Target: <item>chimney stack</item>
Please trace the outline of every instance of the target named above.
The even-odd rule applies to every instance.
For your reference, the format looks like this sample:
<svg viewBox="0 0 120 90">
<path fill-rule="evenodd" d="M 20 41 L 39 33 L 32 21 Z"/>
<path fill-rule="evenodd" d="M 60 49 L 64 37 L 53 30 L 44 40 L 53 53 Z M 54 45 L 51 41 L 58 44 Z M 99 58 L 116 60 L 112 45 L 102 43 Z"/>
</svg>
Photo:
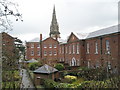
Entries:
<svg viewBox="0 0 120 90">
<path fill-rule="evenodd" d="M 42 41 L 42 34 L 40 34 L 40 41 Z"/>
</svg>

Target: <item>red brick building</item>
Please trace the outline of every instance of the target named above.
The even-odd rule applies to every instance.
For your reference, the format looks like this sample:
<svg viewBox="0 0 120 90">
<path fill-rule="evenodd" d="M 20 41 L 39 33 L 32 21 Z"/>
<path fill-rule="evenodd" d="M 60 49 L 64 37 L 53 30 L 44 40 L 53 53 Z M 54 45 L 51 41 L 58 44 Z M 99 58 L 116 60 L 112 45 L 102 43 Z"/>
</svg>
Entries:
<svg viewBox="0 0 120 90">
<path fill-rule="evenodd" d="M 58 45 L 59 45 L 58 41 L 54 39 L 51 37 L 50 37 L 42 41 L 41 42 L 40 46 L 41 44 L 41 58 L 39 58 L 45 62 L 43 63 L 45 63 L 52 66 L 57 63 L 58 57 Z"/>
<path fill-rule="evenodd" d="M 11 56 L 15 55 L 14 54 L 15 45 L 14 41 L 15 43 L 15 38 L 4 32 L 3 32 L 0 34 L 2 39 L 1 38 L 2 42 L 2 52 L 5 56 L 5 54 L 10 57 Z"/>
<path fill-rule="evenodd" d="M 102 67 L 107 69 L 105 70 L 112 70 L 114 73 L 114 69 L 120 69 L 119 66 L 120 63 L 119 58 L 120 58 L 119 56 L 120 50 L 119 52 L 120 42 L 119 43 L 120 36 L 120 32 L 118 30 L 118 25 L 114 26 L 99 30 L 98 31 L 92 32 L 85 38 L 80 39 L 78 35 L 71 33 L 71 34 L 68 39 L 66 43 L 63 43 L 59 45 L 59 58 L 58 62 L 65 63 L 66 63 L 70 66 L 87 66 L 89 68 L 93 68 Z"/>
<path fill-rule="evenodd" d="M 27 60 L 34 59 L 39 60 L 40 58 L 40 42 L 36 42 L 32 41 L 33 42 L 26 42 L 26 58 Z"/>
<path fill-rule="evenodd" d="M 77 36 L 73 33 L 72 32 L 68 39 L 66 43 L 62 44 L 59 45 L 59 62 L 62 62 L 69 65 L 70 66 L 84 66 L 85 64 L 84 65 L 85 61 L 85 57 L 84 52 L 85 54 L 84 49 L 84 40 L 81 40 L 82 37 L 77 37 L 78 35 Z M 80 34 L 79 36 L 81 36 Z"/>
<path fill-rule="evenodd" d="M 114 26 L 103 29 L 90 33 L 86 39 L 85 38 L 85 43 L 86 57 L 85 55 L 88 65 L 88 67 L 94 68 L 99 67 L 103 67 L 107 69 L 113 70 L 113 72 L 116 67 L 119 69 L 120 69 L 119 66 L 120 62 L 119 64 L 119 57 L 118 53 L 120 52 L 119 49 L 119 44 L 120 42 L 118 41 L 120 38 L 120 32 L 118 30 L 118 26 L 116 26 L 118 25 Z"/>
</svg>

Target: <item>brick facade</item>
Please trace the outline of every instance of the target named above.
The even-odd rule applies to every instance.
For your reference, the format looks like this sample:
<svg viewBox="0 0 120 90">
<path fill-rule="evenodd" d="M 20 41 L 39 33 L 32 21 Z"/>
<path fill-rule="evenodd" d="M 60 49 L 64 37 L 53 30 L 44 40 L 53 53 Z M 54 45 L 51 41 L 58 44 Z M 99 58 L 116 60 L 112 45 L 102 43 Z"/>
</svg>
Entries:
<svg viewBox="0 0 120 90">
<path fill-rule="evenodd" d="M 40 58 L 40 42 L 26 42 L 26 58 L 27 60 L 34 59 L 39 60 Z"/>
<path fill-rule="evenodd" d="M 40 59 L 45 63 L 49 65 L 53 66 L 57 63 L 58 57 L 58 46 L 59 48 L 58 44 L 59 45 L 58 41 L 54 39 L 51 37 L 50 37 L 42 41 L 41 42 L 40 46 L 41 44 L 41 55 Z"/>
<path fill-rule="evenodd" d="M 14 43 L 15 39 L 11 36 L 8 34 L 4 32 L 2 34 L 1 32 L 2 38 L 2 51 L 3 55 L 6 55 L 10 57 L 14 55 L 15 44 Z"/>
</svg>

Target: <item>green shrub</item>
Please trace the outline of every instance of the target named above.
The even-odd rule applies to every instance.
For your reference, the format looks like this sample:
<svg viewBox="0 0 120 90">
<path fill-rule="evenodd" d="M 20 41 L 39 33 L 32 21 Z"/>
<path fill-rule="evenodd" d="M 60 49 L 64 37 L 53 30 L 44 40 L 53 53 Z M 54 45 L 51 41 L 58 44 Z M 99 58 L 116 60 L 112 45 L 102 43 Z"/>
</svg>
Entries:
<svg viewBox="0 0 120 90">
<path fill-rule="evenodd" d="M 51 79 L 43 79 L 41 80 L 44 87 L 47 88 L 55 88 L 58 84 L 58 83 Z"/>
<path fill-rule="evenodd" d="M 120 78 L 118 77 L 116 78 L 112 78 L 107 80 L 101 81 L 85 81 L 77 85 L 76 84 L 76 88 L 119 88 L 120 80 Z"/>
<path fill-rule="evenodd" d="M 65 76 L 64 77 L 65 81 L 68 81 L 66 82 L 71 83 L 75 81 L 76 79 L 77 81 L 77 77 L 76 76 L 72 76 L 69 75 Z"/>
<path fill-rule="evenodd" d="M 103 80 L 107 77 L 106 76 L 104 69 L 100 68 L 96 69 L 92 69 L 81 67 L 83 68 L 78 69 L 81 70 L 77 73 L 78 77 L 82 77 L 88 80 Z"/>
<path fill-rule="evenodd" d="M 55 68 L 59 70 L 60 71 L 64 69 L 64 65 L 60 63 L 59 63 L 55 65 Z"/>
<path fill-rule="evenodd" d="M 76 85 L 77 85 L 85 81 L 84 80 L 83 78 L 80 78 L 78 79 L 74 82 L 71 84 Z"/>
<path fill-rule="evenodd" d="M 15 71 L 14 74 L 14 80 L 16 81 L 20 80 L 20 76 L 18 71 Z"/>
<path fill-rule="evenodd" d="M 28 67 L 29 67 L 30 70 L 34 70 L 38 67 L 42 65 L 38 62 L 33 62 L 35 63 L 29 63 Z"/>
<path fill-rule="evenodd" d="M 59 84 L 54 88 L 71 88 L 72 87 L 71 84 L 65 83 L 61 83 Z"/>
</svg>

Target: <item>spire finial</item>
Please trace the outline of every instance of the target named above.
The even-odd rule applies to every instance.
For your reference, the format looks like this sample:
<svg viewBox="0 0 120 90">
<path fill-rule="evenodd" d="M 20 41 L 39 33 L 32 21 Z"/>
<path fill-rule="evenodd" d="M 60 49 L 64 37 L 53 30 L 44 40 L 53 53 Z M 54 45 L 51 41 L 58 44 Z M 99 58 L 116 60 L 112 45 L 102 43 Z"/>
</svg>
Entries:
<svg viewBox="0 0 120 90">
<path fill-rule="evenodd" d="M 54 3 L 53 14 L 55 14 L 55 5 Z"/>
</svg>

